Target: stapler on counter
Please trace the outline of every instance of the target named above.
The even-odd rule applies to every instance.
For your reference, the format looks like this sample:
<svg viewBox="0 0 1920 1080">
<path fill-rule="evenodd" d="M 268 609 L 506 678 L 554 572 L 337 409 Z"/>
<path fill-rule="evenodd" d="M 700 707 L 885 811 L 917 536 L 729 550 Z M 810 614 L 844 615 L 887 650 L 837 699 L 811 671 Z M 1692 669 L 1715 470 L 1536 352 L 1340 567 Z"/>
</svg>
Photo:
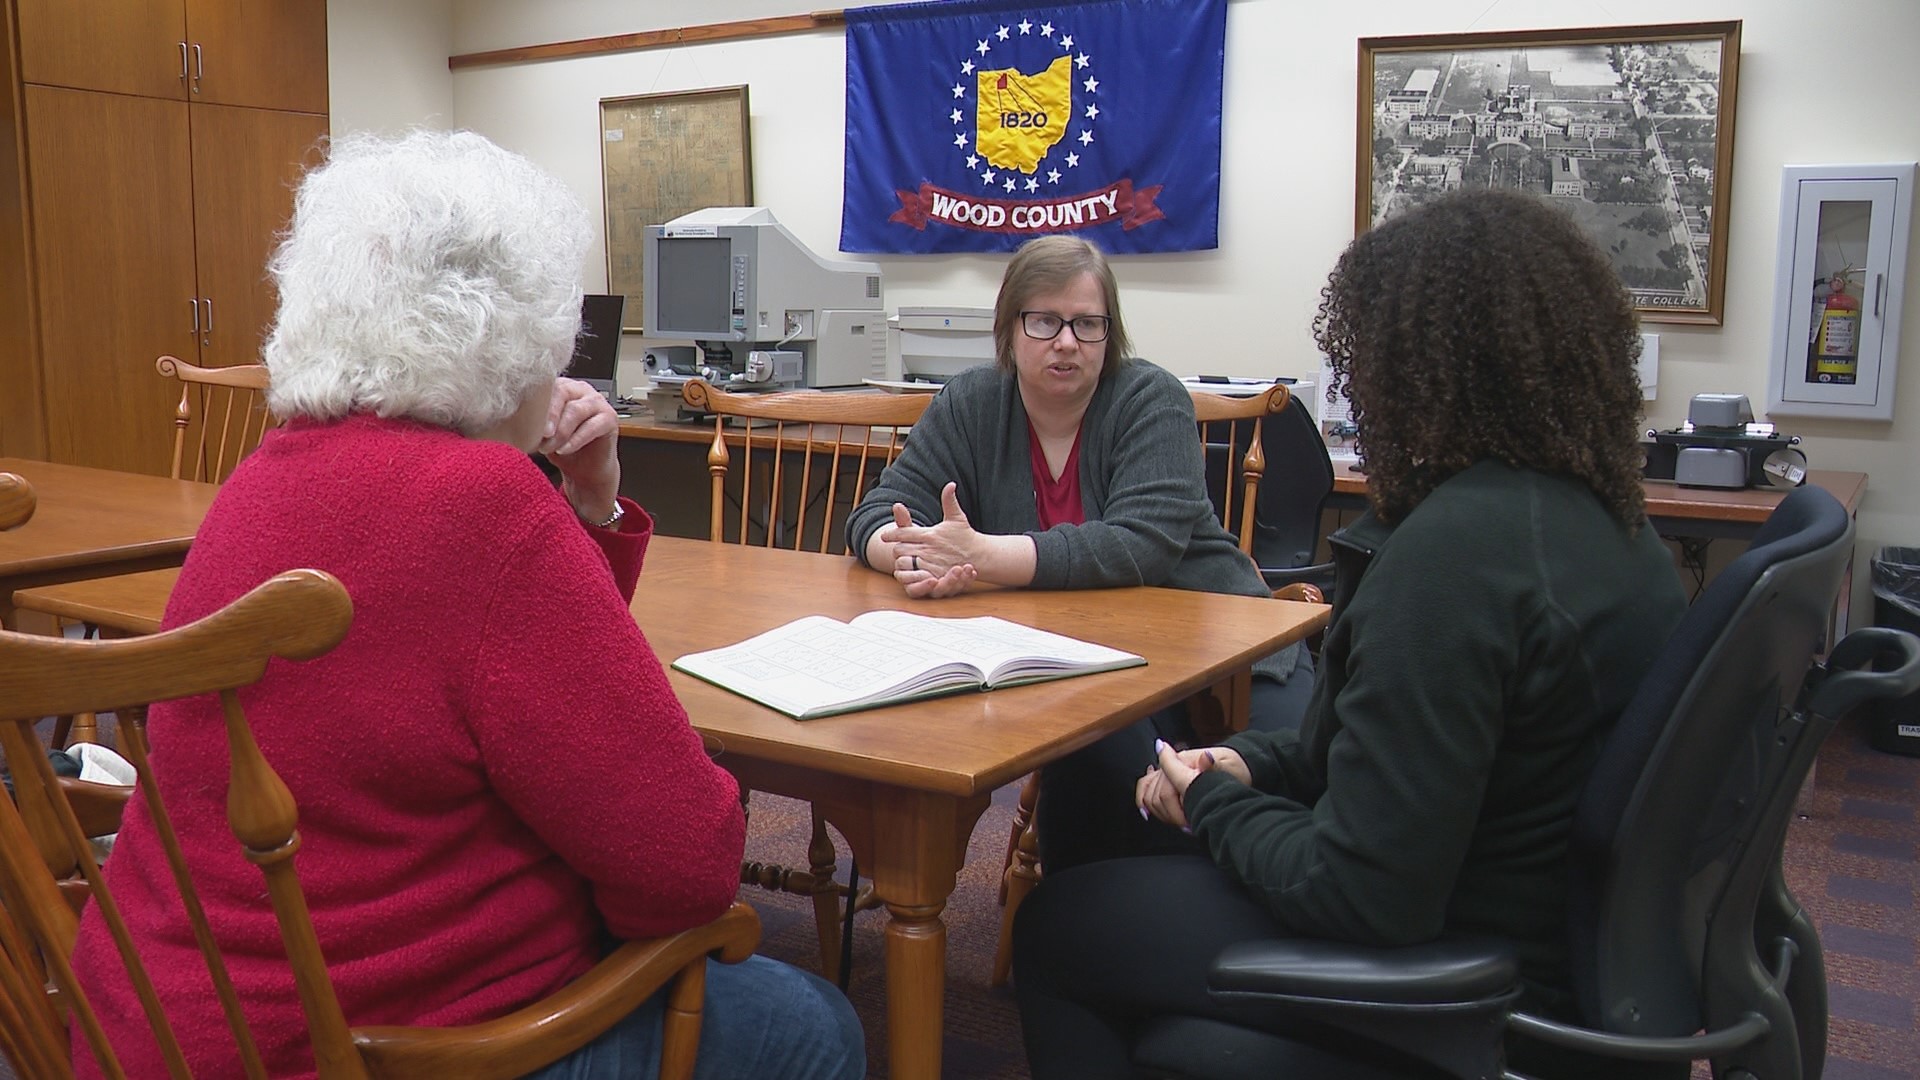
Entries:
<svg viewBox="0 0 1920 1080">
<path fill-rule="evenodd" d="M 1807 470 L 1806 456 L 1797 448 L 1801 437 L 1779 435 L 1772 423 L 1756 423 L 1746 395 L 1711 393 L 1696 395 L 1690 402 L 1687 422 L 1675 430 L 1647 431 L 1645 477 L 1672 480 L 1683 486 L 1728 489 L 1755 487 L 1793 487 L 1805 482 Z"/>
</svg>

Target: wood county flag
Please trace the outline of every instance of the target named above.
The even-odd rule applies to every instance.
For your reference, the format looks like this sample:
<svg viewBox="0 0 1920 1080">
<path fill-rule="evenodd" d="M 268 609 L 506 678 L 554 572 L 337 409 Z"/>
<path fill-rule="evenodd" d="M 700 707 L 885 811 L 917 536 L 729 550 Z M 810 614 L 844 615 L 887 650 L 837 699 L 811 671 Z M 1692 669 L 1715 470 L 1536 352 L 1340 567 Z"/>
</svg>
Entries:
<svg viewBox="0 0 1920 1080">
<path fill-rule="evenodd" d="M 920 253 L 1012 250 L 1031 237 L 1048 233 L 1079 233 L 1115 254 L 1217 248 L 1226 0 L 1087 0 L 1029 4 L 992 0 L 950 0 L 848 10 L 845 174 L 841 250 L 852 252 Z"/>
</svg>

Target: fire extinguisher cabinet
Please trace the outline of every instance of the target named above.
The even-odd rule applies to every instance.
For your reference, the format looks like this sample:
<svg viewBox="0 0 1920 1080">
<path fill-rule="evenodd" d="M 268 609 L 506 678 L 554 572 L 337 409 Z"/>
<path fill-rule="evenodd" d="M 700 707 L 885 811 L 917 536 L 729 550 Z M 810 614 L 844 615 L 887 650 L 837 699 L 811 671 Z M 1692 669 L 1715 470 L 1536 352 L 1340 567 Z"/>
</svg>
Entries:
<svg viewBox="0 0 1920 1080">
<path fill-rule="evenodd" d="M 1911 232 L 1915 162 L 1845 166 L 1792 165 L 1784 167 L 1768 407 L 1768 415 L 1891 420 L 1909 236 Z"/>
</svg>

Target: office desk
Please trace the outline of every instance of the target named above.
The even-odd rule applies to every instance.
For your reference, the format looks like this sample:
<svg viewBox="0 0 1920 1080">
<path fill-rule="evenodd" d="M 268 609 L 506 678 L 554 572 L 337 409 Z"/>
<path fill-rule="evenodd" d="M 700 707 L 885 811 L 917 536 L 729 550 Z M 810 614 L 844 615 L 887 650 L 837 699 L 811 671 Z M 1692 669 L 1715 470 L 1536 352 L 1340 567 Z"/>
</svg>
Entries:
<svg viewBox="0 0 1920 1080">
<path fill-rule="evenodd" d="M 1644 480 L 1648 513 L 1659 535 L 1719 539 L 1745 539 L 1751 537 L 1785 495 L 1785 489 L 1754 489 L 1732 490 L 1682 487 L 1669 480 Z M 1807 481 L 1828 490 L 1842 503 L 1850 516 L 1856 514 L 1868 482 L 1866 473 L 1810 469 Z M 1365 507 L 1366 478 L 1352 470 L 1349 462 L 1335 462 L 1334 493 L 1327 504 L 1334 509 L 1361 509 Z"/>
<path fill-rule="evenodd" d="M 20 474 L 34 486 L 39 503 L 34 517 L 23 527 L 0 534 L 0 626 L 15 628 L 14 593 L 25 588 L 179 565 L 218 489 L 216 485 L 13 458 L 0 458 L 0 470 Z"/>
<path fill-rule="evenodd" d="M 720 748 L 716 760 L 749 787 L 810 801 L 844 835 L 891 917 L 885 932 L 890 1075 L 901 1080 L 939 1076 L 946 942 L 943 913 L 973 828 L 995 789 L 1166 705 L 1177 702 L 1324 624 L 1328 610 L 1316 605 L 1161 589 L 1074 591 L 985 590 L 935 602 L 908 600 L 891 578 L 866 569 L 850 558 L 656 537 L 632 609 L 662 660 L 742 639 L 809 613 L 844 619 L 874 608 L 903 608 L 945 616 L 993 615 L 1140 653 L 1150 661 L 1145 667 L 977 694 L 967 694 L 801 722 L 689 676 L 672 672 L 673 685 L 698 729 Z"/>
</svg>

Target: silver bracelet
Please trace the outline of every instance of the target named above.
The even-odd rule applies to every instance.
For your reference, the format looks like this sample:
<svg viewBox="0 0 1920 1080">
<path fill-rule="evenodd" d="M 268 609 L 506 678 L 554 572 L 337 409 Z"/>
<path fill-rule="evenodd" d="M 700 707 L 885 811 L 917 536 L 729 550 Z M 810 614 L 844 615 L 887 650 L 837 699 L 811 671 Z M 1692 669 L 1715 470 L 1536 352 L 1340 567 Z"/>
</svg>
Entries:
<svg viewBox="0 0 1920 1080">
<path fill-rule="evenodd" d="M 613 511 L 604 520 L 596 522 L 586 522 L 596 528 L 605 529 L 615 527 L 624 517 L 624 507 L 616 500 Z"/>
</svg>

